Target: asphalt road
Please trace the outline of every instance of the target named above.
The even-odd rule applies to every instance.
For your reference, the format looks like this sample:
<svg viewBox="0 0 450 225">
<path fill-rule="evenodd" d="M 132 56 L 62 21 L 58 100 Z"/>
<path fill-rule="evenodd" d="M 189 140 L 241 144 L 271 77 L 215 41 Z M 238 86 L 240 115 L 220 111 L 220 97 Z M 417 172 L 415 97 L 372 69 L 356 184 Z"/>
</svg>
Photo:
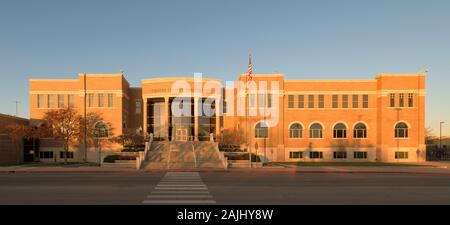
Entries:
<svg viewBox="0 0 450 225">
<path fill-rule="evenodd" d="M 184 203 L 189 204 L 337 204 L 450 204 L 450 175 L 390 174 L 363 174 L 329 173 L 225 173 L 216 172 L 172 173 L 156 172 L 154 173 L 94 174 L 41 174 L 37 173 L 23 174 L 0 174 L 0 204 L 174 204 Z"/>
</svg>

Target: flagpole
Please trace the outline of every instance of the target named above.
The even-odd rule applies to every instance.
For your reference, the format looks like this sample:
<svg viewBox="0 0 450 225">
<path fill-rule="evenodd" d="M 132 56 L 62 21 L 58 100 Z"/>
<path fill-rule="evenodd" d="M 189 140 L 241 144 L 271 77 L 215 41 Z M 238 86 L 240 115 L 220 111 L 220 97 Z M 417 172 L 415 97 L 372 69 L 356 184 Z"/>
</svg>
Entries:
<svg viewBox="0 0 450 225">
<path fill-rule="evenodd" d="M 249 54 L 249 66 L 247 75 L 246 86 L 247 107 L 247 128 L 248 126 L 247 133 L 247 148 L 249 156 L 249 160 L 250 168 L 252 168 L 252 164 L 251 145 L 251 133 L 252 127 L 251 129 L 250 112 L 250 95 L 248 86 L 251 79 L 252 68 L 250 69 L 252 66 L 251 61 L 251 54 Z"/>
</svg>

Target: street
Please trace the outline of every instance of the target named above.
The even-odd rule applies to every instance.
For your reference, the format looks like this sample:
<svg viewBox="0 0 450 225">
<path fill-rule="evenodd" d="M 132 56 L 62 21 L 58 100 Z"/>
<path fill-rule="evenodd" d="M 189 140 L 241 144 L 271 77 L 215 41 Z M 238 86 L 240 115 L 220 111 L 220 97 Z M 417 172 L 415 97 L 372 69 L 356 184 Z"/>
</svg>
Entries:
<svg viewBox="0 0 450 225">
<path fill-rule="evenodd" d="M 450 176 L 441 174 L 415 174 L 353 173 L 237 173 L 215 172 L 149 172 L 147 173 L 115 173 L 111 174 L 97 173 L 53 173 L 26 173 L 22 174 L 6 173 L 0 174 L 0 204 L 140 204 L 288 204 L 450 204 Z"/>
</svg>

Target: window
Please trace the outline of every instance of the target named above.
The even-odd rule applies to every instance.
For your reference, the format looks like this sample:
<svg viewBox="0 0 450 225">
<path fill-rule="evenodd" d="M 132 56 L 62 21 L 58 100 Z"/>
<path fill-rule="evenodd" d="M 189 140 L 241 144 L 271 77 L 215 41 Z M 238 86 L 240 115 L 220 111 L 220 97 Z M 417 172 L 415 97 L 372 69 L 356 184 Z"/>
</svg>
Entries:
<svg viewBox="0 0 450 225">
<path fill-rule="evenodd" d="M 333 138 L 346 138 L 346 127 L 343 123 L 339 123 L 335 125 L 333 129 Z"/>
<path fill-rule="evenodd" d="M 39 158 L 42 159 L 53 159 L 53 152 L 51 151 L 40 151 L 39 154 Z"/>
<path fill-rule="evenodd" d="M 292 138 L 302 138 L 302 130 L 303 130 L 302 126 L 298 123 L 296 123 L 292 124 L 289 128 L 289 137 Z"/>
<path fill-rule="evenodd" d="M 70 108 L 74 107 L 74 95 L 68 95 L 68 107 L 72 107 Z"/>
<path fill-rule="evenodd" d="M 363 108 L 368 108 L 369 106 L 369 99 L 368 95 L 363 95 Z"/>
<path fill-rule="evenodd" d="M 404 95 L 405 94 L 401 93 L 399 95 L 399 107 L 404 107 Z"/>
<path fill-rule="evenodd" d="M 408 159 L 408 152 L 395 152 L 395 159 Z"/>
<path fill-rule="evenodd" d="M 305 107 L 304 102 L 304 95 L 298 95 L 298 108 L 304 108 Z"/>
<path fill-rule="evenodd" d="M 255 108 L 256 106 L 256 95 L 254 94 L 249 94 L 249 101 L 250 101 L 249 103 L 251 108 Z"/>
<path fill-rule="evenodd" d="M 358 95 L 352 95 L 352 107 L 354 108 L 358 108 L 359 106 L 358 99 Z"/>
<path fill-rule="evenodd" d="M 303 152 L 289 152 L 289 158 L 292 159 L 298 159 L 303 158 Z"/>
<path fill-rule="evenodd" d="M 98 95 L 98 107 L 103 107 L 104 106 L 104 102 L 103 95 L 104 94 L 100 93 Z"/>
<path fill-rule="evenodd" d="M 294 106 L 294 95 L 288 95 L 288 108 L 293 108 Z"/>
<path fill-rule="evenodd" d="M 310 158 L 313 159 L 322 159 L 323 157 L 323 153 L 318 151 L 314 151 L 310 152 Z"/>
<path fill-rule="evenodd" d="M 73 159 L 74 157 L 74 153 L 69 151 L 68 153 L 67 151 L 67 155 L 65 151 L 60 151 L 60 157 L 61 159 L 65 159 L 66 158 L 66 154 L 68 159 Z"/>
<path fill-rule="evenodd" d="M 391 93 L 390 96 L 390 107 L 395 107 L 395 94 Z"/>
<path fill-rule="evenodd" d="M 343 151 L 337 151 L 333 152 L 333 158 L 336 159 L 346 159 L 347 157 L 347 152 Z"/>
<path fill-rule="evenodd" d="M 308 98 L 308 107 L 310 108 L 314 108 L 314 95 L 309 95 Z"/>
<path fill-rule="evenodd" d="M 342 108 L 348 108 L 348 95 L 342 95 Z"/>
<path fill-rule="evenodd" d="M 114 106 L 114 94 L 109 93 L 108 96 L 108 107 L 111 108 Z"/>
<path fill-rule="evenodd" d="M 262 93 L 264 94 L 258 94 L 259 98 L 258 96 L 259 100 L 259 107 L 262 108 L 266 108 L 266 94 Z"/>
<path fill-rule="evenodd" d="M 310 126 L 310 138 L 321 138 L 323 137 L 322 132 L 323 134 L 322 130 L 323 131 L 322 125 L 318 124 L 320 123 L 315 123 Z"/>
<path fill-rule="evenodd" d="M 363 138 L 367 138 L 367 129 L 366 125 L 362 123 L 359 123 L 355 125 L 353 131 L 353 138 L 358 138 L 356 139 Z"/>
<path fill-rule="evenodd" d="M 107 138 L 109 135 L 109 129 L 107 124 L 101 121 L 99 122 L 97 122 L 94 127 L 95 131 L 95 138 Z"/>
<path fill-rule="evenodd" d="M 338 95 L 333 95 L 332 98 L 332 108 L 338 108 Z"/>
<path fill-rule="evenodd" d="M 53 94 L 49 94 L 48 97 L 48 108 L 54 108 L 54 95 Z"/>
<path fill-rule="evenodd" d="M 93 107 L 94 105 L 94 94 L 88 94 L 88 105 L 89 107 Z"/>
<path fill-rule="evenodd" d="M 142 105 L 140 100 L 136 100 L 135 103 L 135 114 L 141 114 L 142 110 Z M 226 103 L 225 101 L 224 104 Z"/>
<path fill-rule="evenodd" d="M 397 123 L 395 127 L 395 138 L 408 138 L 408 128 L 407 124 L 406 124 L 402 122 L 398 123 Z"/>
<path fill-rule="evenodd" d="M 324 108 L 324 95 L 319 95 L 318 98 L 318 107 L 320 108 Z"/>
<path fill-rule="evenodd" d="M 37 97 L 37 108 L 43 108 L 44 106 L 44 95 L 40 94 L 38 94 Z"/>
<path fill-rule="evenodd" d="M 267 101 L 268 104 L 268 108 L 271 108 L 272 106 L 272 95 L 273 94 L 269 93 L 267 95 L 268 100 L 267 98 L 268 102 Z"/>
<path fill-rule="evenodd" d="M 408 107 L 413 107 L 414 103 L 413 105 L 413 93 L 409 93 L 408 96 Z"/>
<path fill-rule="evenodd" d="M 63 108 L 64 106 L 64 95 L 60 94 L 59 93 L 57 97 L 58 99 L 58 108 Z"/>
<path fill-rule="evenodd" d="M 353 153 L 354 160 L 355 159 L 367 159 L 367 152 L 365 152 L 357 151 Z"/>
<path fill-rule="evenodd" d="M 268 136 L 268 128 L 267 124 L 263 122 L 260 122 L 256 124 L 255 129 L 255 138 L 267 138 Z"/>
</svg>

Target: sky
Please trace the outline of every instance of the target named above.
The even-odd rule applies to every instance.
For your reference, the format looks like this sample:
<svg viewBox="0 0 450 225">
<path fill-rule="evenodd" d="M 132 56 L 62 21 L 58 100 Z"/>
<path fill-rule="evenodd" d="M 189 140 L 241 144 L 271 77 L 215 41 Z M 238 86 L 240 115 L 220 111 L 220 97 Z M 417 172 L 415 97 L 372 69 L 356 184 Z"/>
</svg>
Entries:
<svg viewBox="0 0 450 225">
<path fill-rule="evenodd" d="M 202 72 L 204 76 L 234 81 L 238 74 L 247 72 L 248 53 L 252 53 L 253 73 L 284 73 L 286 79 L 373 79 L 377 73 L 415 73 L 428 68 L 426 125 L 439 134 L 439 121 L 445 121 L 443 135 L 450 135 L 450 12 L 450 1 L 446 0 L 292 0 L 226 0 L 166 0 L 162 1 L 112 0 L 0 0 L 0 113 L 15 114 L 15 101 L 19 101 L 19 116 L 29 118 L 28 78 L 77 78 L 78 73 L 117 73 L 123 70 L 128 81 L 134 86 L 139 86 L 141 80 L 145 78 L 175 76 L 191 76 L 196 72 Z"/>
</svg>

